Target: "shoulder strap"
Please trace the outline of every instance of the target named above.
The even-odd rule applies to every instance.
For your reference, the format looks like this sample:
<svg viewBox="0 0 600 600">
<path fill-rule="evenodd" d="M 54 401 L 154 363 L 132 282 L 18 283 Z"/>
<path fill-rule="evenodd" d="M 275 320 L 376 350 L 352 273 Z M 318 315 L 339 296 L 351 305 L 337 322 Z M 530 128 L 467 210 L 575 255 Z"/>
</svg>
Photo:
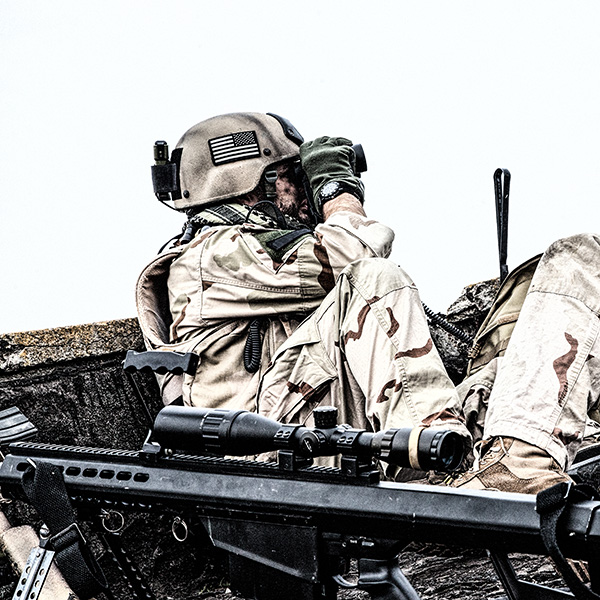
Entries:
<svg viewBox="0 0 600 600">
<path fill-rule="evenodd" d="M 584 600 L 598 600 L 600 596 L 587 587 L 577 575 L 563 554 L 559 546 L 557 535 L 558 523 L 567 506 L 582 500 L 597 499 L 599 494 L 590 486 L 584 484 L 576 485 L 571 482 L 562 482 L 538 493 L 536 500 L 536 510 L 540 516 L 540 530 L 543 542 L 549 554 L 568 587 L 577 599 Z"/>
<path fill-rule="evenodd" d="M 107 583 L 104 575 L 95 558 L 89 549 L 75 518 L 75 513 L 66 489 L 62 473 L 59 467 L 43 461 L 36 461 L 35 466 L 30 466 L 23 472 L 22 483 L 25 494 L 50 532 L 49 546 L 56 552 L 55 559 L 61 573 L 69 585 L 81 599 L 91 598 L 99 592 L 107 590 Z"/>
</svg>

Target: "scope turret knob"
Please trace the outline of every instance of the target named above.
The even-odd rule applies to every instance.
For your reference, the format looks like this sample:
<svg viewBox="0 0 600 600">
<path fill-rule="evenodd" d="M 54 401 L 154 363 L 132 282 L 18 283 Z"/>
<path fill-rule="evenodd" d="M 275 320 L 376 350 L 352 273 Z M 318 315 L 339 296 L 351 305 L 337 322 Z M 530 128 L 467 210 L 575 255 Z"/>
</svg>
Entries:
<svg viewBox="0 0 600 600">
<path fill-rule="evenodd" d="M 322 406 L 324 407 L 319 407 L 314 410 L 313 414 L 315 426 L 320 429 L 328 429 L 335 428 L 337 424 L 338 409 L 332 406 Z"/>
</svg>

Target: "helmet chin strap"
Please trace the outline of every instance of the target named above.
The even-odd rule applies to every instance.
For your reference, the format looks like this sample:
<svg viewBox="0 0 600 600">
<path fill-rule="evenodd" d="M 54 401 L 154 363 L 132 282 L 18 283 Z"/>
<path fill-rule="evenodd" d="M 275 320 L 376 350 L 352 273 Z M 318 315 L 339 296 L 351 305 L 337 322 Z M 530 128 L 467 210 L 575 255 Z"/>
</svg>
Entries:
<svg viewBox="0 0 600 600">
<path fill-rule="evenodd" d="M 265 200 L 259 202 L 253 206 L 251 212 L 256 208 L 260 206 L 263 211 L 265 210 L 274 212 L 279 228 L 287 228 L 287 224 L 284 216 L 276 205 L 277 194 L 276 187 L 276 182 L 278 178 L 278 174 L 276 169 L 269 169 L 264 172 L 263 179 L 264 182 Z"/>
<path fill-rule="evenodd" d="M 265 170 L 263 178 L 264 178 L 264 186 L 266 199 L 274 203 L 277 196 L 276 187 L 276 183 L 278 176 L 276 169 Z"/>
</svg>

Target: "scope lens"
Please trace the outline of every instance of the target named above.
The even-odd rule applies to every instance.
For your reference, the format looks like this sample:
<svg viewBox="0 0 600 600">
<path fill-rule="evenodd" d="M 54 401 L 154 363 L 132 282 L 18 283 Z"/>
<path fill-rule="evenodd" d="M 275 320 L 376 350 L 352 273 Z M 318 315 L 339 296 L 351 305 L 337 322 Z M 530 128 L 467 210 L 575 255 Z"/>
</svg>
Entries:
<svg viewBox="0 0 600 600">
<path fill-rule="evenodd" d="M 421 434 L 418 445 L 419 455 L 419 462 L 425 470 L 451 471 L 457 468 L 461 464 L 464 453 L 464 442 L 462 436 L 456 432 L 450 431 L 429 430 L 425 429 Z"/>
<path fill-rule="evenodd" d="M 442 437 L 439 446 L 438 456 L 442 467 L 438 470 L 447 471 L 452 471 L 459 467 L 462 461 L 464 453 L 464 438 L 455 432 L 446 432 Z"/>
</svg>

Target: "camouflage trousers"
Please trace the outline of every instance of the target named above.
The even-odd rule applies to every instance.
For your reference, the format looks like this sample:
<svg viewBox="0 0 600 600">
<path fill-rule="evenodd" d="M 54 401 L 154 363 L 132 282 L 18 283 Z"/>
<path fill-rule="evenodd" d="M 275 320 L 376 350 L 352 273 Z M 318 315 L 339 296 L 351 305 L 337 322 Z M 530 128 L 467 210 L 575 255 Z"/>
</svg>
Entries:
<svg viewBox="0 0 600 600">
<path fill-rule="evenodd" d="M 440 426 L 468 435 L 461 414 L 461 405 L 455 388 L 448 376 L 432 340 L 417 289 L 408 275 L 392 262 L 381 258 L 367 258 L 352 263 L 342 271 L 333 289 L 313 315 L 306 319 L 276 353 L 263 379 L 259 395 L 258 409 L 260 413 L 284 422 L 311 422 L 312 411 L 318 404 L 338 407 L 339 421 L 356 427 L 377 430 L 397 427 Z"/>
<path fill-rule="evenodd" d="M 515 437 L 545 450 L 566 468 L 571 462 L 585 437 L 597 436 L 600 428 L 596 421 L 600 386 L 600 236 L 583 234 L 557 241 L 545 252 L 537 268 L 505 355 L 463 383 L 459 389 L 464 397 L 464 411 L 468 416 L 478 411 L 484 438 L 499 436 Z"/>
<path fill-rule="evenodd" d="M 310 422 L 313 409 L 320 404 L 337 406 L 340 421 L 375 430 L 423 425 L 452 429 L 474 438 L 501 436 L 515 437 L 544 449 L 562 465 L 568 467 L 585 436 L 599 435 L 600 352 L 600 236 L 580 235 L 554 242 L 541 259 L 505 355 L 496 359 L 455 389 L 432 342 L 416 286 L 402 270 L 386 259 L 369 258 L 352 263 L 342 272 L 335 287 L 315 313 L 305 321 L 279 349 L 261 384 L 258 411 L 283 422 Z"/>
</svg>

